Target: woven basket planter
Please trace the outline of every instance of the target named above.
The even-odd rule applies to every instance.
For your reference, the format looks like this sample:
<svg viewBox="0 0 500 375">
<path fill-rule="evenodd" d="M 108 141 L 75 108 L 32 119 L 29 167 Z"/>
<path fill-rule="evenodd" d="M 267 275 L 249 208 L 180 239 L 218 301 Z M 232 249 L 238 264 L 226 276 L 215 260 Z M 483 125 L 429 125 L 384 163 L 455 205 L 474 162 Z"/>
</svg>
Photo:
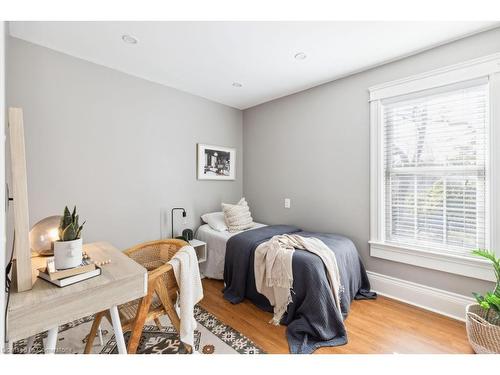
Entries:
<svg viewBox="0 0 500 375">
<path fill-rule="evenodd" d="M 486 311 L 477 304 L 471 304 L 467 306 L 466 313 L 466 326 L 468 339 L 474 351 L 479 354 L 500 354 L 500 326 L 492 324 L 485 320 L 486 315 Z"/>
</svg>

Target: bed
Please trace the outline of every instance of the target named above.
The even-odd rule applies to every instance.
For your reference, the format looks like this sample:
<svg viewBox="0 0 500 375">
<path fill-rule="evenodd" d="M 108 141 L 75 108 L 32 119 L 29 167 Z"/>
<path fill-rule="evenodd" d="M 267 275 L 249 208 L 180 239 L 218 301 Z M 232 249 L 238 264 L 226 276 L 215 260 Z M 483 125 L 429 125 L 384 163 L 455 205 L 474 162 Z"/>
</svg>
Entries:
<svg viewBox="0 0 500 375">
<path fill-rule="evenodd" d="M 370 285 L 365 269 L 354 244 L 350 239 L 340 235 L 311 232 L 289 225 L 267 225 L 260 224 L 252 229 L 232 234 L 228 232 L 219 232 L 202 225 L 197 232 L 197 238 L 207 242 L 208 252 L 207 262 L 201 268 L 205 276 L 224 280 L 224 298 L 234 304 L 240 303 L 246 298 L 263 310 L 272 312 L 273 309 L 266 297 L 256 291 L 254 271 L 254 252 L 257 246 L 276 235 L 287 234 L 296 234 L 306 237 L 314 237 L 323 241 L 335 254 L 338 265 L 342 287 L 340 295 L 341 307 L 339 311 L 333 299 L 324 265 L 319 257 L 307 251 L 296 250 L 292 259 L 293 283 L 292 303 L 290 303 L 281 324 L 287 325 L 287 338 L 290 352 L 307 354 L 322 346 L 339 346 L 347 343 L 347 334 L 344 323 L 353 299 L 375 299 L 377 294 L 370 292 Z"/>
<path fill-rule="evenodd" d="M 241 232 L 231 233 L 227 231 L 218 231 L 213 229 L 207 224 L 203 224 L 197 229 L 195 237 L 200 240 L 203 241 L 207 244 L 207 260 L 200 264 L 200 272 L 206 277 L 214 279 L 223 280 L 224 264 L 226 249 L 226 244 L 229 238 Z M 265 226 L 266 224 L 256 223 L 254 228 L 260 228 Z"/>
</svg>

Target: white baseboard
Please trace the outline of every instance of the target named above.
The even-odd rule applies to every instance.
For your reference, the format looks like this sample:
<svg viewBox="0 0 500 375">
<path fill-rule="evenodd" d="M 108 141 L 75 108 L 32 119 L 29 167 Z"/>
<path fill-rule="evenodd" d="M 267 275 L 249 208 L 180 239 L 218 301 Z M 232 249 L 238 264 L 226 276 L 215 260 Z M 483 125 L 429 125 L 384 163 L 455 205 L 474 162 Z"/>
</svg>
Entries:
<svg viewBox="0 0 500 375">
<path fill-rule="evenodd" d="M 370 281 L 372 290 L 381 295 L 400 301 L 443 315 L 459 320 L 465 321 L 465 309 L 467 305 L 475 301 L 473 298 L 450 292 L 411 282 L 385 275 L 368 271 L 367 273 Z"/>
</svg>

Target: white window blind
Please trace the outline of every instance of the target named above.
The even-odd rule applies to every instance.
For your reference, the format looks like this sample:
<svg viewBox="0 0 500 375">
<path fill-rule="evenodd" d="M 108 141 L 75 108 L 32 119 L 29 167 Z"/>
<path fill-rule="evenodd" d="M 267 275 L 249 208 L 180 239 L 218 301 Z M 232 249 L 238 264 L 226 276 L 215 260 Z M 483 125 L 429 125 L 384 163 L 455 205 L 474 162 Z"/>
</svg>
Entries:
<svg viewBox="0 0 500 375">
<path fill-rule="evenodd" d="M 385 240 L 390 242 L 427 247 L 458 253 L 470 253 L 470 249 L 487 247 L 487 183 L 488 111 L 488 81 L 483 79 L 421 92 L 417 95 L 396 97 L 382 102 L 382 111 L 384 154 Z"/>
</svg>

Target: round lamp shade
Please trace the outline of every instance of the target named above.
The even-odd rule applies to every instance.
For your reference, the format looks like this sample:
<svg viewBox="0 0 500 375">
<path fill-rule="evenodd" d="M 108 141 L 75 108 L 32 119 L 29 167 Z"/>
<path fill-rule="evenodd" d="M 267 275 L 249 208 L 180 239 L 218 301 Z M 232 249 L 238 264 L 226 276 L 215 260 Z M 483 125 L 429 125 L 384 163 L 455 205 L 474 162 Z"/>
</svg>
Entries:
<svg viewBox="0 0 500 375">
<path fill-rule="evenodd" d="M 54 215 L 46 218 L 36 223 L 32 228 L 29 234 L 30 240 L 30 245 L 32 253 L 45 256 L 49 255 L 53 255 L 53 242 L 59 240 L 59 235 L 58 230 L 61 218 L 62 217 L 58 215 Z"/>
</svg>

